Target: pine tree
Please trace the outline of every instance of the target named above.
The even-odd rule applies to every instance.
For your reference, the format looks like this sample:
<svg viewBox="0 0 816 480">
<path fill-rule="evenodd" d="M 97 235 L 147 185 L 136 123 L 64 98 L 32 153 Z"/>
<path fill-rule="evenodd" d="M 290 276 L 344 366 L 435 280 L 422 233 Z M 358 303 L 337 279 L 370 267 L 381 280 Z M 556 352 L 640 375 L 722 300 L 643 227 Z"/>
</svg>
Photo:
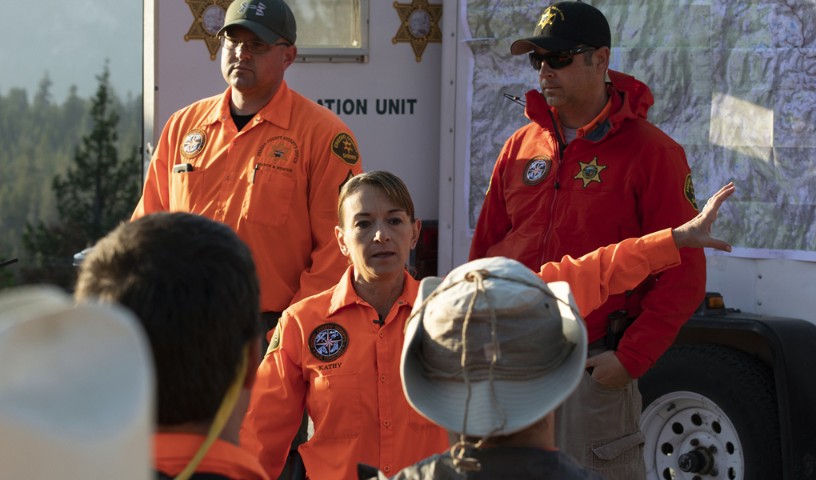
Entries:
<svg viewBox="0 0 816 480">
<path fill-rule="evenodd" d="M 81 141 L 74 154 L 73 163 L 63 175 L 53 176 L 52 188 L 57 200 L 57 223 L 47 224 L 39 221 L 35 224 L 27 223 L 23 237 L 24 248 L 30 256 L 21 259 L 21 273 L 24 283 L 52 283 L 71 290 L 75 280 L 75 270 L 72 264 L 73 255 L 94 243 L 122 221 L 128 219 L 138 198 L 140 188 L 141 164 L 136 147 L 132 148 L 130 155 L 121 160 L 117 143 L 117 126 L 119 119 L 109 81 L 109 70 L 106 64 L 102 74 L 97 77 L 99 84 L 91 105 L 90 118 L 92 129 Z"/>
</svg>

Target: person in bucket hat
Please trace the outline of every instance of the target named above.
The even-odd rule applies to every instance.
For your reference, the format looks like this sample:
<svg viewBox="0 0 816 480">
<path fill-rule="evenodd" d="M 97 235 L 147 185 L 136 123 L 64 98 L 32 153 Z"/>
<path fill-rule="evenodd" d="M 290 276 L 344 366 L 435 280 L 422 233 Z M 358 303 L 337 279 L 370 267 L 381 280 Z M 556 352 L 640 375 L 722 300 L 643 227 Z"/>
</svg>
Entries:
<svg viewBox="0 0 816 480">
<path fill-rule="evenodd" d="M 420 306 L 407 326 L 401 369 L 404 390 L 411 405 L 423 415 L 460 437 L 449 455 L 442 455 L 434 468 L 434 478 L 447 478 L 437 473 L 448 469 L 451 479 L 473 471 L 469 478 L 516 478 L 533 464 L 539 474 L 532 478 L 573 479 L 601 479 L 598 475 L 583 469 L 572 458 L 554 449 L 553 410 L 578 386 L 585 364 L 587 343 L 586 330 L 566 282 L 544 283 L 535 273 L 519 262 L 503 257 L 493 257 L 473 261 L 455 269 L 444 279 L 427 278 L 422 281 L 417 302 Z"/>
<path fill-rule="evenodd" d="M 154 415 L 154 370 L 147 338 L 131 312 L 114 305 L 74 305 L 72 297 L 55 287 L 40 285 L 11 288 L 0 293 L 0 479 L 101 479 L 146 480 L 152 478 L 150 441 Z"/>
<path fill-rule="evenodd" d="M 709 201 L 701 214 L 682 226 L 602 248 L 578 259 L 564 258 L 561 262 L 544 264 L 536 274 L 521 263 L 502 256 L 476 260 L 455 269 L 444 278 L 423 278 L 413 310 L 407 323 L 400 371 L 406 399 L 417 412 L 448 431 L 452 439 L 459 438 L 448 452 L 428 458 L 397 473 L 392 479 L 601 479 L 600 475 L 582 467 L 569 455 L 558 451 L 555 436 L 555 410 L 584 380 L 587 363 L 587 333 L 582 317 L 604 302 L 607 296 L 637 283 L 645 276 L 678 265 L 681 247 L 710 247 L 730 251 L 730 245 L 709 235 L 720 205 L 735 191 L 731 183 L 718 191 Z M 358 478 L 383 478 L 382 474 L 362 464 Z"/>
<path fill-rule="evenodd" d="M 654 100 L 648 86 L 629 75 L 609 69 L 613 32 L 603 12 L 586 2 L 562 1 L 548 5 L 534 16 L 530 26 L 533 33 L 511 42 L 510 54 L 524 55 L 536 73 L 539 87 L 526 93 L 525 113 L 531 122 L 515 132 L 506 142 L 495 163 L 474 233 L 469 260 L 499 255 L 513 258 L 533 269 L 567 255 L 577 257 L 604 245 L 681 224 L 698 214 L 691 171 L 682 147 L 646 119 Z M 681 252 L 682 264 L 613 297 L 586 317 L 592 382 L 584 382 L 557 414 L 559 445 L 583 464 L 612 480 L 644 480 L 643 435 L 639 429 L 641 397 L 636 382 L 662 355 L 705 296 L 705 257 L 701 250 L 686 249 Z"/>
</svg>

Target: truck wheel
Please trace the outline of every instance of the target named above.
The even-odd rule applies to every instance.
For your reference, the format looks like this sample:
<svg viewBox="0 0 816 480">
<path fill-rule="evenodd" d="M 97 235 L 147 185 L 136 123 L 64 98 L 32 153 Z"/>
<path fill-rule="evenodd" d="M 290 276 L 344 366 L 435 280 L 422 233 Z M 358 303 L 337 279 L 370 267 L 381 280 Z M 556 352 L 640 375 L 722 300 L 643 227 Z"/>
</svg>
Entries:
<svg viewBox="0 0 816 480">
<path fill-rule="evenodd" d="M 707 479 L 752 480 L 782 478 L 780 436 L 776 396 L 772 372 L 766 365 L 752 356 L 733 348 L 704 344 L 691 344 L 671 347 L 639 382 L 644 407 L 640 424 L 645 437 L 644 454 L 648 479 L 656 480 L 703 480 Z"/>
</svg>

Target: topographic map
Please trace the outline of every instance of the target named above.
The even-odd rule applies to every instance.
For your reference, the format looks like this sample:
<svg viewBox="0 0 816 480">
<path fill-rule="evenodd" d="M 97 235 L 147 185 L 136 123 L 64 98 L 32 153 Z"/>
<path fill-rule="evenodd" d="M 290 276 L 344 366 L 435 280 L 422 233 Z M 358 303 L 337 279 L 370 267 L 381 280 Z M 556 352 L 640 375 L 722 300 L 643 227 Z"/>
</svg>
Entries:
<svg viewBox="0 0 816 480">
<path fill-rule="evenodd" d="M 611 68 L 634 76 L 649 85 L 656 100 L 648 118 L 684 147 L 692 170 L 699 205 L 727 181 L 734 181 L 739 191 L 723 208 L 714 232 L 755 257 L 780 256 L 816 261 L 816 33 L 816 0 L 762 1 L 707 0 L 627 2 L 611 0 L 590 2 L 606 14 L 612 30 Z M 470 29 L 473 76 L 470 161 L 470 223 L 474 226 L 495 160 L 506 137 L 526 122 L 522 107 L 503 97 L 503 92 L 523 98 L 526 91 L 537 87 L 537 77 L 525 57 L 508 55 L 511 41 L 531 35 L 539 15 L 550 2 L 528 2 L 492 0 L 469 0 L 464 24 Z"/>
</svg>

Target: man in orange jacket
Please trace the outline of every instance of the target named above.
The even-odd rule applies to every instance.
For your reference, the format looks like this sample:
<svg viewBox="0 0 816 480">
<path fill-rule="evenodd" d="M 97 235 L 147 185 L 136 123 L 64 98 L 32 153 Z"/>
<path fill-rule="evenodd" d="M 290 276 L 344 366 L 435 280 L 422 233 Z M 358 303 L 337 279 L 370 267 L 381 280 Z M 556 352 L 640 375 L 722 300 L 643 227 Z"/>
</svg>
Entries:
<svg viewBox="0 0 816 480">
<path fill-rule="evenodd" d="M 346 180 L 362 171 L 356 140 L 348 127 L 333 113 L 290 89 L 284 79 L 284 73 L 297 57 L 295 17 L 283 0 L 236 0 L 227 9 L 224 26 L 218 33 L 222 45 L 221 71 L 229 87 L 222 94 L 199 101 L 173 114 L 163 130 L 149 168 L 142 197 L 133 214 L 134 219 L 153 212 L 166 210 L 196 213 L 224 223 L 231 227 L 250 248 L 257 266 L 266 331 L 274 327 L 281 311 L 297 300 L 320 292 L 335 284 L 347 265 L 334 242 L 335 214 L 339 189 Z"/>
</svg>

